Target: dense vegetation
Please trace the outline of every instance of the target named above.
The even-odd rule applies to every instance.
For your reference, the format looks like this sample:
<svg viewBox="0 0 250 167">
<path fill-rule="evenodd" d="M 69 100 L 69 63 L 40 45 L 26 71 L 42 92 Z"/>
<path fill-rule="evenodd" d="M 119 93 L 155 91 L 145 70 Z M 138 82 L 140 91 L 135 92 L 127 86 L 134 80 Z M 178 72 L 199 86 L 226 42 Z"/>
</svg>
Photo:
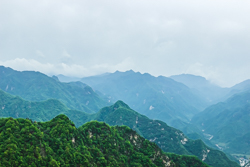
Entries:
<svg viewBox="0 0 250 167">
<path fill-rule="evenodd" d="M 156 143 L 162 150 L 166 152 L 170 152 L 178 154 L 194 155 L 208 164 L 215 167 L 227 166 L 228 167 L 233 167 L 240 166 L 235 162 L 233 162 L 227 158 L 226 154 L 222 152 L 215 149 L 209 147 L 200 140 L 192 140 L 185 136 L 181 131 L 176 129 L 169 126 L 165 123 L 161 121 L 157 120 L 152 120 L 136 112 L 129 108 L 130 107 L 121 101 L 118 101 L 113 105 L 109 107 L 105 107 L 97 113 L 93 115 L 91 119 L 94 119 L 99 121 L 103 121 L 111 125 L 125 125 L 135 130 L 142 136 L 147 139 Z"/>
<path fill-rule="evenodd" d="M 78 127 L 87 122 L 92 120 L 96 120 L 105 122 L 111 125 L 124 125 L 128 126 L 134 130 L 140 135 L 149 140 L 156 143 L 163 151 L 168 152 L 176 153 L 177 154 L 194 155 L 208 164 L 212 166 L 218 166 L 217 161 L 223 162 L 225 166 L 238 166 L 229 160 L 222 152 L 212 149 L 208 147 L 202 142 L 198 145 L 194 145 L 193 140 L 188 139 L 182 132 L 174 128 L 170 127 L 165 123 L 161 121 L 156 120 L 152 120 L 134 111 L 127 105 L 121 101 L 116 102 L 115 104 L 109 107 L 106 107 L 99 111 L 98 113 L 90 115 L 80 111 L 74 110 L 70 110 L 62 104 L 57 100 L 50 100 L 42 102 L 29 102 L 21 99 L 21 98 L 10 95 L 0 90 L 0 106 L 4 106 L 4 108 L 0 109 L 0 117 L 8 117 L 10 116 L 16 118 L 21 117 L 26 118 L 30 118 L 35 121 L 47 121 L 51 119 L 57 115 L 61 113 L 66 114 Z M 208 154 L 203 152 L 209 150 L 211 151 Z M 204 154 L 206 156 L 204 160 L 203 158 Z"/>
<path fill-rule="evenodd" d="M 20 118 L 16 119 L 10 118 L 0 118 L 0 166 L 52 166 L 50 167 L 62 166 L 140 166 L 144 167 L 149 166 L 181 166 L 185 167 L 189 166 L 198 167 L 204 167 L 208 166 L 194 156 L 180 156 L 173 154 L 166 154 L 155 144 L 139 136 L 136 132 L 125 126 L 117 127 L 110 127 L 109 125 L 95 121 L 89 122 L 85 124 L 77 129 L 69 118 L 64 115 L 59 115 L 50 121 L 42 123 L 33 121 L 29 119 L 24 119 Z"/>
<path fill-rule="evenodd" d="M 54 99 L 50 99 L 45 101 L 39 102 L 32 102 L 24 100 L 20 97 L 11 95 L 5 92 L 0 89 L 0 117 L 4 117 L 23 118 L 28 118 L 37 121 L 48 121 L 60 114 L 65 114 L 70 117 L 74 117 L 76 122 L 79 122 L 76 120 L 80 120 L 79 126 L 83 123 L 82 121 L 86 122 L 88 117 L 88 114 L 84 112 L 76 110 L 72 110 L 68 108 L 58 100 Z"/>
<path fill-rule="evenodd" d="M 32 71 L 24 71 L 22 72 L 16 71 L 10 68 L 6 68 L 0 65 L 0 89 L 1 89 L 13 95 L 17 95 L 27 100 L 34 101 L 42 101 L 47 100 L 52 98 L 60 100 L 64 104 L 70 108 L 80 110 L 88 113 L 92 113 L 97 112 L 101 108 L 105 106 L 109 105 L 108 100 L 101 97 L 88 86 L 80 82 L 64 83 L 60 82 L 56 79 L 47 76 L 41 73 Z"/>
</svg>

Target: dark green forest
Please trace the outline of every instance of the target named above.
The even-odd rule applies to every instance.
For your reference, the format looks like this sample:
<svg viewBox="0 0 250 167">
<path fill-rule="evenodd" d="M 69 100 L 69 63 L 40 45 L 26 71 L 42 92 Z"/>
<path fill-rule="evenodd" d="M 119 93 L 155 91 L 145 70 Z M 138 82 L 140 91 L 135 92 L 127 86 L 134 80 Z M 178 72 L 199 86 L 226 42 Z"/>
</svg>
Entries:
<svg viewBox="0 0 250 167">
<path fill-rule="evenodd" d="M 65 115 L 60 115 L 47 122 L 38 122 L 27 119 L 20 118 L 16 119 L 12 118 L 0 118 L 0 166 L 24 166 L 22 167 L 33 166 L 89 166 L 139 166 L 143 167 L 150 166 L 176 166 L 185 167 L 189 166 L 196 167 L 206 167 L 207 165 L 194 156 L 188 156 L 164 153 L 156 144 L 145 139 L 127 126 L 110 126 L 106 123 L 94 121 L 89 122 L 77 128 L 75 126 L 73 122 Z"/>
</svg>

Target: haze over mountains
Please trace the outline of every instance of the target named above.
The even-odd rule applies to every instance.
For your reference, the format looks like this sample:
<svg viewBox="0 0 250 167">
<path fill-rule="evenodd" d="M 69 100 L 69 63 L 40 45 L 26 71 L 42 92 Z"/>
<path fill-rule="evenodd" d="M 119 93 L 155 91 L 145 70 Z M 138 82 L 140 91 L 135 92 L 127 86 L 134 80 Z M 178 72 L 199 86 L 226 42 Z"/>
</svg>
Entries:
<svg viewBox="0 0 250 167">
<path fill-rule="evenodd" d="M 250 118 L 250 91 L 242 93 L 233 96 L 224 102 L 219 103 L 211 106 L 202 112 L 196 115 L 192 118 L 192 122 L 203 131 L 207 134 L 211 135 L 210 141 L 216 144 L 224 150 L 228 151 L 232 153 L 240 153 L 249 154 L 250 146 L 249 147 L 250 142 L 250 138 L 246 140 L 249 135 L 250 131 L 250 126 L 249 122 Z"/>
<path fill-rule="evenodd" d="M 116 102 L 113 106 L 105 107 L 98 112 L 94 114 L 87 114 L 87 113 L 75 110 L 70 110 L 64 105 L 59 101 L 55 99 L 42 102 L 31 102 L 23 100 L 21 98 L 10 95 L 0 90 L 0 105 L 5 107 L 1 109 L 0 116 L 1 117 L 26 118 L 30 118 L 34 121 L 48 121 L 60 114 L 64 114 L 68 116 L 76 125 L 78 127 L 89 121 L 94 120 L 105 122 L 112 126 L 117 125 L 125 125 L 136 131 L 140 135 L 146 139 L 157 144 L 163 151 L 177 154 L 186 155 L 194 155 L 204 162 L 212 166 L 231 166 L 233 167 L 238 165 L 234 162 L 230 161 L 225 154 L 220 151 L 214 149 L 207 146 L 200 140 L 192 140 L 185 136 L 181 131 L 176 129 L 169 126 L 165 123 L 161 121 L 156 120 L 152 120 L 134 111 L 127 105 L 121 101 Z"/>
<path fill-rule="evenodd" d="M 194 92 L 199 96 L 204 99 L 207 103 L 211 105 L 224 99 L 225 98 L 224 96 L 229 92 L 229 88 L 222 88 L 214 84 L 213 84 L 204 78 L 204 77 L 192 75 L 190 74 L 180 74 L 182 75 L 178 75 L 170 76 L 170 78 L 171 78 L 178 82 L 182 83 L 189 87 Z"/>
<path fill-rule="evenodd" d="M 184 74 L 177 76 L 166 77 L 162 76 L 156 77 L 150 75 L 132 71 L 122 72 L 108 73 L 101 75 L 83 78 L 79 81 L 75 82 L 64 83 L 59 81 L 61 76 L 57 76 L 49 77 L 41 73 L 29 71 L 21 72 L 1 66 L 0 71 L 0 103 L 0 117 L 27 118 L 38 121 L 48 121 L 60 114 L 65 114 L 78 126 L 92 120 L 102 121 L 112 125 L 125 125 L 136 131 L 141 136 L 157 144 L 163 151 L 177 154 L 194 155 L 211 166 L 238 166 L 234 162 L 230 161 L 225 154 L 215 148 L 228 152 L 236 157 L 239 155 L 249 156 L 249 107 L 250 93 L 249 79 L 230 88 L 222 88 L 212 84 L 203 77 Z M 64 75 L 64 81 L 72 80 Z M 205 142 L 198 140 L 191 139 L 201 139 Z"/>
<path fill-rule="evenodd" d="M 170 125 L 174 125 L 174 122 L 180 120 L 185 122 L 189 122 L 193 115 L 199 112 L 207 106 L 206 102 L 198 96 L 191 91 L 188 87 L 181 83 L 174 81 L 173 79 L 161 76 L 159 77 L 154 77 L 147 73 L 143 74 L 130 70 L 126 72 L 118 72 L 108 74 L 90 77 L 82 78 L 81 81 L 89 85 L 96 90 L 98 90 L 106 95 L 113 101 L 122 100 L 134 109 L 140 113 L 145 115 L 153 119 L 157 119 L 166 122 Z"/>
</svg>

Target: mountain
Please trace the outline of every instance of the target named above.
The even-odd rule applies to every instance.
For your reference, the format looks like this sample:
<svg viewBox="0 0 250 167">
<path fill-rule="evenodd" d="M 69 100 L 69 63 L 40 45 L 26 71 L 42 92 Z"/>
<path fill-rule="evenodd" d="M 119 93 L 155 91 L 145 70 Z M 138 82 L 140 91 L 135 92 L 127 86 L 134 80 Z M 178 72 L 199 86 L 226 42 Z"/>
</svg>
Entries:
<svg viewBox="0 0 250 167">
<path fill-rule="evenodd" d="M 239 137 L 237 137 L 228 144 L 226 150 L 231 152 L 235 154 L 239 154 L 250 155 L 250 146 L 249 148 L 250 142 L 250 132 L 249 132 Z"/>
<path fill-rule="evenodd" d="M 161 121 L 157 120 L 152 120 L 138 113 L 131 109 L 128 105 L 121 101 L 118 101 L 113 105 L 109 107 L 105 107 L 97 113 L 93 115 L 91 119 L 108 123 L 110 125 L 125 125 L 131 128 L 136 131 L 142 136 L 150 141 L 154 141 L 162 150 L 166 152 L 170 152 L 178 154 L 183 154 L 194 155 L 205 162 L 209 165 L 216 167 L 225 166 L 239 166 L 234 162 L 230 161 L 224 153 L 215 149 L 211 148 L 207 146 L 200 140 L 192 140 L 185 136 L 181 131 L 176 129 L 169 126 L 165 123 Z"/>
<path fill-rule="evenodd" d="M 166 154 L 155 144 L 139 136 L 136 132 L 125 126 L 117 127 L 111 127 L 107 124 L 94 121 L 93 122 L 89 122 L 78 128 L 75 127 L 73 122 L 69 120 L 69 118 L 64 115 L 59 115 L 50 121 L 41 123 L 42 122 L 34 122 L 28 119 L 22 119 L 4 118 L 0 119 L 0 165 L 3 166 L 60 166 L 153 166 L 179 166 L 186 167 L 190 166 L 199 167 L 206 167 L 207 165 L 193 156 L 181 156 L 173 154 Z"/>
<path fill-rule="evenodd" d="M 243 153 L 241 154 L 249 153 L 250 148 L 249 144 L 249 138 L 246 140 L 249 135 L 250 131 L 250 127 L 249 123 L 250 117 L 250 92 L 246 92 L 240 93 L 233 96 L 224 102 L 219 103 L 211 106 L 206 109 L 202 112 L 198 114 L 193 117 L 192 122 L 198 127 L 203 130 L 205 134 L 211 137 L 211 142 L 218 145 L 226 151 L 233 153 Z M 237 146 L 237 151 L 236 149 Z"/>
<path fill-rule="evenodd" d="M 94 120 L 102 121 L 107 123 L 110 125 L 124 125 L 128 126 L 134 130 L 140 135 L 148 140 L 156 143 L 162 150 L 166 152 L 170 152 L 178 154 L 193 155 L 197 156 L 200 159 L 212 166 L 237 166 L 237 164 L 231 161 L 227 158 L 225 154 L 219 151 L 208 147 L 200 140 L 192 140 L 185 136 L 181 131 L 174 128 L 170 127 L 165 123 L 161 121 L 156 120 L 152 120 L 138 113 L 131 109 L 128 105 L 121 101 L 116 102 L 115 104 L 109 107 L 105 107 L 98 112 L 94 114 L 88 114 L 80 111 L 74 110 L 69 109 L 59 101 L 55 99 L 45 101 L 41 102 L 32 102 L 26 101 L 18 97 L 10 95 L 0 90 L 0 95 L 1 99 L 0 104 L 0 117 L 6 117 L 21 118 L 19 117 L 32 119 L 34 121 L 47 121 L 59 114 L 66 114 L 78 127 L 87 122 Z"/>
<path fill-rule="evenodd" d="M 173 79 L 161 76 L 157 77 L 152 76 L 146 73 L 142 74 L 138 72 L 136 73 L 131 70 L 126 72 L 121 72 L 117 71 L 114 73 L 106 73 L 105 75 L 101 75 L 83 78 L 81 81 L 89 85 L 95 89 L 100 91 L 110 98 L 111 101 L 121 100 L 128 104 L 132 108 L 142 114 L 147 116 L 152 119 L 158 119 L 168 123 L 170 125 L 174 125 L 174 122 L 180 120 L 185 122 L 189 122 L 192 116 L 197 113 L 206 106 L 205 102 L 201 100 L 198 96 L 194 95 L 188 87 L 181 83 L 174 81 Z"/>
<path fill-rule="evenodd" d="M 210 105 L 225 100 L 225 96 L 229 93 L 230 89 L 228 88 L 222 88 L 214 84 L 213 84 L 205 78 L 200 76 L 197 76 L 189 74 L 182 74 L 178 75 L 169 76 L 176 81 L 184 84 L 190 88 L 194 92 L 203 99 Z"/>
<path fill-rule="evenodd" d="M 228 96 L 231 96 L 235 94 L 247 91 L 250 91 L 250 79 L 246 80 L 242 82 L 237 84 L 230 88 L 230 91 Z"/>
<path fill-rule="evenodd" d="M 59 81 L 55 77 L 51 78 L 46 75 L 39 72 L 29 71 L 24 71 L 22 72 L 16 71 L 10 68 L 6 68 L 0 65 L 0 89 L 1 89 L 11 94 L 19 96 L 27 100 L 32 101 L 43 101 L 51 98 L 60 100 L 62 102 L 71 109 L 75 109 L 87 112 L 88 113 L 92 113 L 96 112 L 101 108 L 105 106 L 109 105 L 108 101 L 99 96 L 97 93 L 92 90 L 92 88 L 80 82 L 63 83 Z"/>
<path fill-rule="evenodd" d="M 74 119 L 75 123 L 79 125 L 78 126 L 82 125 L 82 121 L 86 122 L 89 114 L 86 113 L 81 111 L 76 110 L 72 110 L 67 107 L 58 100 L 56 99 L 49 99 L 45 101 L 37 102 L 32 102 L 24 100 L 20 97 L 11 95 L 5 92 L 0 89 L 0 117 L 4 117 L 23 118 L 28 118 L 37 121 L 45 122 L 50 120 L 56 116 L 60 114 L 66 114 L 68 117 L 73 118 L 73 117 L 78 119 Z M 79 124 L 77 120 L 81 120 Z"/>
</svg>

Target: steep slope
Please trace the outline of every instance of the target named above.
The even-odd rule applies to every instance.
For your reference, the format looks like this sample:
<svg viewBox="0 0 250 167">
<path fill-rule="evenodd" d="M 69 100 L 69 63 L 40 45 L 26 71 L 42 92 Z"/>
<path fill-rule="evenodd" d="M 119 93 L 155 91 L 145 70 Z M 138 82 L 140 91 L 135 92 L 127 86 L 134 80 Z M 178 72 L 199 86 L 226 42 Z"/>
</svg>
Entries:
<svg viewBox="0 0 250 167">
<path fill-rule="evenodd" d="M 158 119 L 168 123 L 169 125 L 173 125 L 174 122 L 177 118 L 185 122 L 189 122 L 192 116 L 197 113 L 205 106 L 204 102 L 194 95 L 188 87 L 169 78 L 161 76 L 157 77 L 154 77 L 147 73 L 143 74 L 137 72 L 136 74 L 133 70 L 125 72 L 119 72 L 111 73 L 103 75 L 96 76 L 83 78 L 81 81 L 89 85 L 95 89 L 100 91 L 110 97 L 110 100 L 113 101 L 122 100 L 130 106 L 135 110 L 142 114 L 147 116 L 152 119 Z"/>
<path fill-rule="evenodd" d="M 104 123 L 94 122 L 90 122 L 77 129 L 71 121 L 64 115 L 60 115 L 48 122 L 41 123 L 33 122 L 28 119 L 16 119 L 10 118 L 0 119 L 0 165 L 3 166 L 72 166 L 156 166 L 181 166 L 186 167 L 191 166 L 200 167 L 198 166 L 206 167 L 207 165 L 203 163 L 195 157 L 187 156 L 180 156 L 172 154 L 168 155 L 161 151 L 157 145 L 148 141 L 141 137 L 128 127 L 111 127 Z"/>
<path fill-rule="evenodd" d="M 103 99 L 96 93 L 92 89 L 92 88 L 80 82 L 64 83 L 59 82 L 58 80 L 47 76 L 43 74 L 38 72 L 28 71 L 19 72 L 14 70 L 10 68 L 6 68 L 0 65 L 0 89 L 1 89 L 11 94 L 20 96 L 26 100 L 35 101 L 43 101 L 52 98 L 57 99 L 64 103 L 67 106 L 72 109 L 77 109 L 88 113 L 92 113 L 96 112 L 101 108 L 109 104 L 107 100 Z"/>
<path fill-rule="evenodd" d="M 202 142 L 200 151 L 193 153 L 193 150 L 197 149 L 198 146 L 192 147 L 192 140 L 188 139 L 182 132 L 174 128 L 170 127 L 162 121 L 152 120 L 130 109 L 128 105 L 120 101 L 109 107 L 104 108 L 95 114 L 87 114 L 83 112 L 74 110 L 70 110 L 62 104 L 57 100 L 50 100 L 42 102 L 29 102 L 21 99 L 21 98 L 10 95 L 0 90 L 0 98 L 1 96 L 0 106 L 5 107 L 0 109 L 0 117 L 7 117 L 11 116 L 15 118 L 21 117 L 25 118 L 29 118 L 35 121 L 46 121 L 54 117 L 58 114 L 65 114 L 78 126 L 89 121 L 94 120 L 104 121 L 111 125 L 126 125 L 133 129 L 137 131 L 137 133 L 151 141 L 155 142 L 160 148 L 167 152 L 182 154 L 196 155 L 202 160 L 205 155 L 205 162 L 206 162 L 213 166 L 217 166 L 212 162 L 206 161 L 206 156 L 208 154 L 203 151 L 209 149 L 210 151 L 207 157 L 212 157 L 217 160 L 217 158 L 227 166 L 233 166 L 231 161 L 224 157 L 220 156 L 220 152 L 209 148 Z"/>
<path fill-rule="evenodd" d="M 246 91 L 250 91 L 250 79 L 249 79 L 247 80 L 246 80 L 237 84 L 230 88 L 230 93 L 229 91 L 228 97 L 229 97 L 237 93 L 245 92 Z"/>
<path fill-rule="evenodd" d="M 163 151 L 168 152 L 172 152 L 178 154 L 185 154 L 194 155 L 205 162 L 209 165 L 216 167 L 227 166 L 238 166 L 237 163 L 230 161 L 224 153 L 220 151 L 214 149 L 207 146 L 200 140 L 192 140 L 185 136 L 181 131 L 176 129 L 169 126 L 165 123 L 161 121 L 156 120 L 152 120 L 134 111 L 126 104 L 121 101 L 118 101 L 113 105 L 109 107 L 105 107 L 97 113 L 93 115 L 92 119 L 98 120 L 99 121 L 103 121 L 111 125 L 124 125 L 128 126 L 139 133 L 139 134 L 147 139 L 156 143 Z"/>
<path fill-rule="evenodd" d="M 239 137 L 237 137 L 228 144 L 226 149 L 225 150 L 233 153 L 238 154 L 250 155 L 250 132 L 248 133 L 247 133 Z"/>
<path fill-rule="evenodd" d="M 215 144 L 221 143 L 219 145 L 225 150 L 232 152 L 236 149 L 231 147 L 238 147 L 237 153 L 241 152 L 242 154 L 248 152 L 250 146 L 246 144 L 245 147 L 239 146 L 243 144 L 244 135 L 250 133 L 250 126 L 249 122 L 250 118 L 250 92 L 246 92 L 237 94 L 225 101 L 209 107 L 202 112 L 196 115 L 191 121 L 195 124 L 207 134 L 213 137 L 209 140 Z M 235 146 L 232 146 L 232 141 Z"/>
<path fill-rule="evenodd" d="M 194 92 L 198 95 L 201 96 L 199 97 L 206 100 L 206 101 L 209 105 L 214 104 L 218 102 L 226 100 L 225 99 L 225 95 L 226 97 L 230 90 L 229 88 L 222 88 L 212 83 L 204 78 L 204 77 L 192 75 L 190 74 L 182 74 L 178 75 L 171 76 L 169 77 L 173 79 L 176 81 L 184 84 L 190 88 Z"/>
<path fill-rule="evenodd" d="M 11 95 L 1 90 L 0 91 L 0 117 L 4 117 L 23 118 L 29 118 L 36 121 L 48 121 L 60 114 L 65 114 L 69 117 L 72 118 L 72 117 L 76 118 L 75 121 L 78 126 L 82 125 L 82 121 L 86 121 L 88 118 L 88 114 L 84 112 L 76 110 L 72 110 L 68 108 L 63 104 L 59 101 L 55 99 L 50 99 L 45 101 L 39 102 L 32 102 L 24 100 L 20 97 Z M 81 120 L 80 122 L 79 124 L 79 120 Z"/>
</svg>

